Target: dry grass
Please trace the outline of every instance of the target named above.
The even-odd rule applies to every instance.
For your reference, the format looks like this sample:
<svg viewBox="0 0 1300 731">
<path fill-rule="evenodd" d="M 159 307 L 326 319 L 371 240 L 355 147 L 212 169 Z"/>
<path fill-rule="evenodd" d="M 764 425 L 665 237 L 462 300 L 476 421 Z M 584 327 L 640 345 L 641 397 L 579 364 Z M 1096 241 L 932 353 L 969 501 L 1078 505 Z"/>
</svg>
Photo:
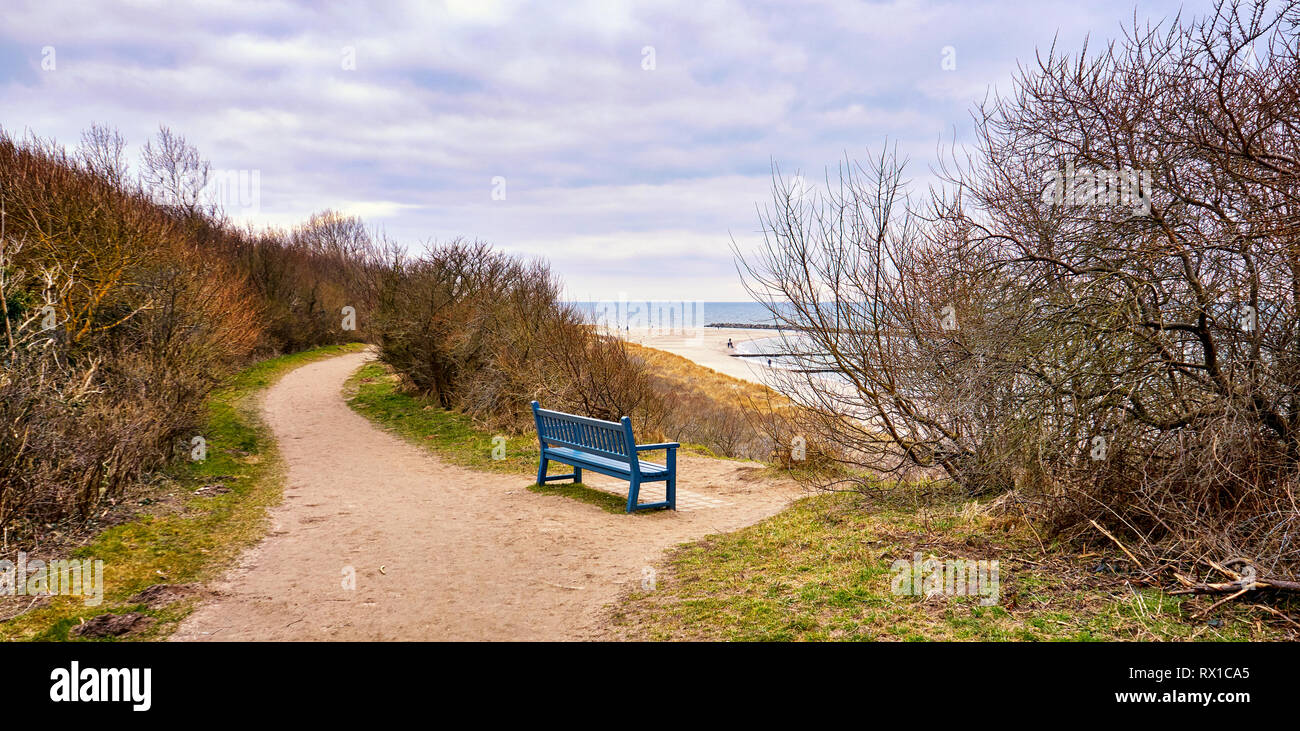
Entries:
<svg viewBox="0 0 1300 731">
<path fill-rule="evenodd" d="M 104 560 L 103 604 L 88 607 L 80 596 L 11 597 L 0 603 L 0 640 L 77 640 L 70 632 L 80 624 L 100 614 L 140 612 L 150 619 L 148 628 L 125 639 L 144 640 L 164 638 L 193 608 L 202 590 L 180 593 L 172 600 L 145 602 L 133 599 L 138 593 L 160 584 L 190 587 L 214 577 L 231 565 L 243 549 L 261 539 L 266 529 L 265 512 L 280 499 L 283 473 L 275 443 L 258 413 L 256 396 L 290 370 L 305 363 L 359 349 L 357 344 L 321 348 L 262 361 L 231 378 L 207 401 L 204 432 L 208 439 L 208 458 L 201 462 L 180 461 L 148 487 L 138 487 L 112 509 L 97 514 L 99 530 L 44 543 L 32 558 L 71 557 Z"/>
<path fill-rule="evenodd" d="M 663 433 L 666 438 L 673 439 L 712 456 L 766 460 L 773 456 L 775 443 L 763 425 L 772 411 L 789 405 L 789 400 L 764 386 L 723 374 L 675 354 L 627 342 L 628 351 L 646 364 L 651 383 L 664 403 Z"/>
<path fill-rule="evenodd" d="M 642 359 L 651 366 L 656 375 L 673 384 L 675 388 L 699 391 L 708 394 L 722 406 L 744 407 L 751 403 L 769 401 L 782 405 L 790 403 L 786 398 L 766 386 L 724 374 L 678 355 L 639 344 L 628 342 L 627 347 L 632 354 Z"/>
<path fill-rule="evenodd" d="M 918 509 L 903 490 L 870 500 L 859 494 L 823 495 L 805 499 L 781 514 L 738 532 L 710 537 L 675 550 L 654 591 L 633 591 L 614 612 L 614 631 L 628 639 L 653 640 L 806 641 L 826 640 L 929 641 L 1245 641 L 1297 639 L 1293 629 L 1282 619 L 1246 606 L 1225 606 L 1206 621 L 1192 616 L 1212 600 L 1176 598 L 1132 581 L 1132 576 L 1110 570 L 1123 558 L 1118 552 L 1077 554 L 1061 549 L 1040 553 L 1035 537 L 966 503 L 928 500 Z M 982 607 L 974 596 L 904 596 L 891 592 L 892 563 L 912 559 L 916 554 L 941 560 L 999 560 L 1001 597 L 995 605 Z"/>
</svg>

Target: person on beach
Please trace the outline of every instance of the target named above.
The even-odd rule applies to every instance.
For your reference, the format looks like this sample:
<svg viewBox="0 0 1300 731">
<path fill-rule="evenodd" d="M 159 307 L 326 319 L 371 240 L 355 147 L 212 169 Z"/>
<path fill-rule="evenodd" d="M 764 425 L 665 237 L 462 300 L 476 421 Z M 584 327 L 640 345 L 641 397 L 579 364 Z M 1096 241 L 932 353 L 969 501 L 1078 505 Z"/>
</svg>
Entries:
<svg viewBox="0 0 1300 731">
<path fill-rule="evenodd" d="M 734 349 L 733 341 L 730 337 L 727 342 L 727 348 L 730 349 Z"/>
</svg>

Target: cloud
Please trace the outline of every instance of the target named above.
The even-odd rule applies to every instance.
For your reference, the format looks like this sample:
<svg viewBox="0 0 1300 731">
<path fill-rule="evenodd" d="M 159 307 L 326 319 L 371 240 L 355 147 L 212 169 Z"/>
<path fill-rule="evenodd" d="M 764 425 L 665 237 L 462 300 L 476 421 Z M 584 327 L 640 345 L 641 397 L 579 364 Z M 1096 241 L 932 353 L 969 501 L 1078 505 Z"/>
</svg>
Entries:
<svg viewBox="0 0 1300 731">
<path fill-rule="evenodd" d="M 247 0 L 187 3 L 34 0 L 7 3 L 0 33 L 0 126 L 72 143 L 92 121 L 116 125 L 137 147 L 163 123 L 187 136 L 222 169 L 260 171 L 261 197 L 253 222 L 285 226 L 327 206 L 357 212 L 407 244 L 466 235 L 527 255 L 546 255 L 576 294 L 598 298 L 668 291 L 687 299 L 742 299 L 729 244 L 755 241 L 755 204 L 766 202 L 772 163 L 817 182 L 847 154 L 859 157 L 888 138 L 911 156 L 921 180 L 940 134 L 965 136 L 971 107 L 993 86 L 1008 89 L 1015 67 L 1060 34 L 1062 45 L 1115 36 L 1132 11 L 1130 2 L 817 2 L 793 3 L 704 0 L 666 2 L 475 0 L 331 3 Z M 1173 15 L 1175 2 L 1142 8 L 1154 19 Z M 57 50 L 57 67 L 49 72 L 40 65 L 46 45 Z M 956 70 L 940 68 L 942 49 L 956 49 Z M 490 197 L 497 175 L 506 179 L 506 200 Z M 653 49 L 653 69 L 645 68 L 647 46 Z"/>
</svg>

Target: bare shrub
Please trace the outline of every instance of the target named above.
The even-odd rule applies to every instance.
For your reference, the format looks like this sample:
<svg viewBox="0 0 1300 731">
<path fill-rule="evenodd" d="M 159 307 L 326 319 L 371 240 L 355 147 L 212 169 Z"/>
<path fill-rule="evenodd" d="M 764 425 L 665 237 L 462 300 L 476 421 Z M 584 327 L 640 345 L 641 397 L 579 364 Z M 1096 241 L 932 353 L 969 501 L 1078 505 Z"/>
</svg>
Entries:
<svg viewBox="0 0 1300 731">
<path fill-rule="evenodd" d="M 18 520 L 45 522 L 86 515 L 105 499 L 114 497 L 145 471 L 158 467 L 172 456 L 172 441 L 196 428 L 202 399 L 229 365 L 245 357 L 260 336 L 241 276 L 222 258 L 201 250 L 172 217 L 138 190 L 124 187 L 113 161 L 113 135 L 96 132 L 102 155 L 83 165 L 52 143 L 31 140 L 21 145 L 0 134 L 0 298 L 4 303 L 5 337 L 0 386 L 0 525 L 13 526 Z"/>
<path fill-rule="evenodd" d="M 1220 3 L 1206 20 L 1131 28 L 1124 39 L 1098 52 L 1063 57 L 1054 50 L 1020 75 L 1012 94 L 985 104 L 976 113 L 978 140 L 974 157 L 944 161 L 945 186 L 923 206 L 908 206 L 900 160 L 884 155 L 868 166 L 846 165 L 835 188 L 809 198 L 776 181 L 774 203 L 763 217 L 768 244 L 745 264 L 752 289 L 791 334 L 834 377 L 788 376 L 781 390 L 801 405 L 799 426 L 834 444 L 834 454 L 863 477 L 881 473 L 943 477 L 973 493 L 1010 489 L 1065 537 L 1095 536 L 1094 521 L 1151 558 L 1187 564 L 1239 556 L 1276 575 L 1296 577 L 1300 523 L 1294 491 L 1300 468 L 1300 401 L 1298 281 L 1300 65 L 1297 3 Z"/>
<path fill-rule="evenodd" d="M 528 402 L 535 399 L 552 408 L 613 420 L 630 414 L 639 428 L 655 429 L 660 409 L 641 364 L 631 357 L 621 341 L 600 336 L 583 324 L 576 313 L 559 300 L 559 286 L 545 264 L 518 259 L 493 250 L 485 243 L 458 240 L 429 248 L 421 257 L 400 259 L 382 273 L 377 292 L 376 330 L 383 360 L 443 407 L 460 409 L 493 428 L 522 429 L 531 424 Z"/>
<path fill-rule="evenodd" d="M 265 332 L 264 349 L 276 352 L 292 352 L 320 345 L 356 341 L 366 338 L 369 320 L 375 309 L 374 295 L 378 273 L 386 266 L 385 258 L 393 255 L 392 243 L 374 238 L 358 218 L 327 210 L 313 215 L 307 222 L 289 231 L 235 232 L 221 229 L 222 244 L 257 293 Z M 343 307 L 351 307 L 356 317 L 356 331 L 342 328 Z"/>
<path fill-rule="evenodd" d="M 773 201 L 762 213 L 764 246 L 743 263 L 747 286 L 756 301 L 767 303 L 773 320 L 781 327 L 782 352 L 795 354 L 803 367 L 774 372 L 774 386 L 795 405 L 773 427 L 778 438 L 801 437 L 818 445 L 820 455 L 838 463 L 845 481 L 867 487 L 883 474 L 905 478 L 918 474 L 937 474 L 963 482 L 973 491 L 987 490 L 989 479 L 970 470 L 996 422 L 1001 382 L 989 354 L 995 347 L 975 324 L 987 315 L 976 303 L 986 283 L 978 271 L 963 269 L 967 253 L 923 230 L 906 204 L 902 161 L 889 151 L 865 165 L 845 162 L 836 187 L 813 193 L 774 177 Z"/>
<path fill-rule="evenodd" d="M 1293 487 L 1300 464 L 1300 405 L 1297 401 L 1297 224 L 1300 220 L 1300 159 L 1295 126 L 1300 114 L 1298 11 L 1296 3 L 1220 3 L 1209 19 L 1159 28 L 1131 28 L 1125 40 L 1091 57 L 1048 56 L 1019 80 L 1014 96 L 988 105 L 978 113 L 981 169 L 953 170 L 966 208 L 941 211 L 996 267 L 1000 290 L 1034 293 L 1037 307 L 1022 298 L 1008 346 L 1023 382 L 1018 408 L 1035 416 L 1016 431 L 1042 445 L 1027 468 L 1041 473 L 1055 527 L 1076 534 L 1095 521 L 1131 538 L 1154 555 L 1189 560 L 1246 556 L 1268 571 L 1296 575 L 1300 524 Z M 1050 172 L 1066 169 L 1111 172 L 1074 182 L 1085 194 L 1085 204 L 1049 203 Z M 1131 170 L 1151 176 L 1146 200 L 1117 205 L 1111 195 L 1116 174 Z"/>
</svg>

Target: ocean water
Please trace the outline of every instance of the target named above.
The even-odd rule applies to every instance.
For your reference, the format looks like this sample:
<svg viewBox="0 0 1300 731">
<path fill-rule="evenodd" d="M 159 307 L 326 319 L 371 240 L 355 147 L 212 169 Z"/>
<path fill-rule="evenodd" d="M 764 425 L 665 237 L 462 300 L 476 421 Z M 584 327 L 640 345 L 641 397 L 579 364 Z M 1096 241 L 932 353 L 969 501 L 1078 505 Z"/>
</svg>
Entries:
<svg viewBox="0 0 1300 731">
<path fill-rule="evenodd" d="M 772 324 L 772 315 L 765 305 L 751 301 L 736 302 L 714 301 L 670 301 L 606 300 L 598 301 L 570 302 L 593 324 L 623 324 L 633 328 L 654 326 L 661 327 L 700 327 L 721 323 L 748 325 Z"/>
<path fill-rule="evenodd" d="M 810 339 L 798 332 L 774 330 L 773 314 L 767 306 L 753 301 L 663 301 L 609 300 L 570 302 L 590 323 L 634 330 L 643 327 L 659 328 L 670 331 L 682 328 L 695 328 L 718 324 L 738 326 L 756 326 L 753 337 L 737 341 L 735 354 L 751 359 L 754 364 L 782 370 L 811 371 L 831 378 L 830 366 L 824 357 L 820 357 Z"/>
</svg>

